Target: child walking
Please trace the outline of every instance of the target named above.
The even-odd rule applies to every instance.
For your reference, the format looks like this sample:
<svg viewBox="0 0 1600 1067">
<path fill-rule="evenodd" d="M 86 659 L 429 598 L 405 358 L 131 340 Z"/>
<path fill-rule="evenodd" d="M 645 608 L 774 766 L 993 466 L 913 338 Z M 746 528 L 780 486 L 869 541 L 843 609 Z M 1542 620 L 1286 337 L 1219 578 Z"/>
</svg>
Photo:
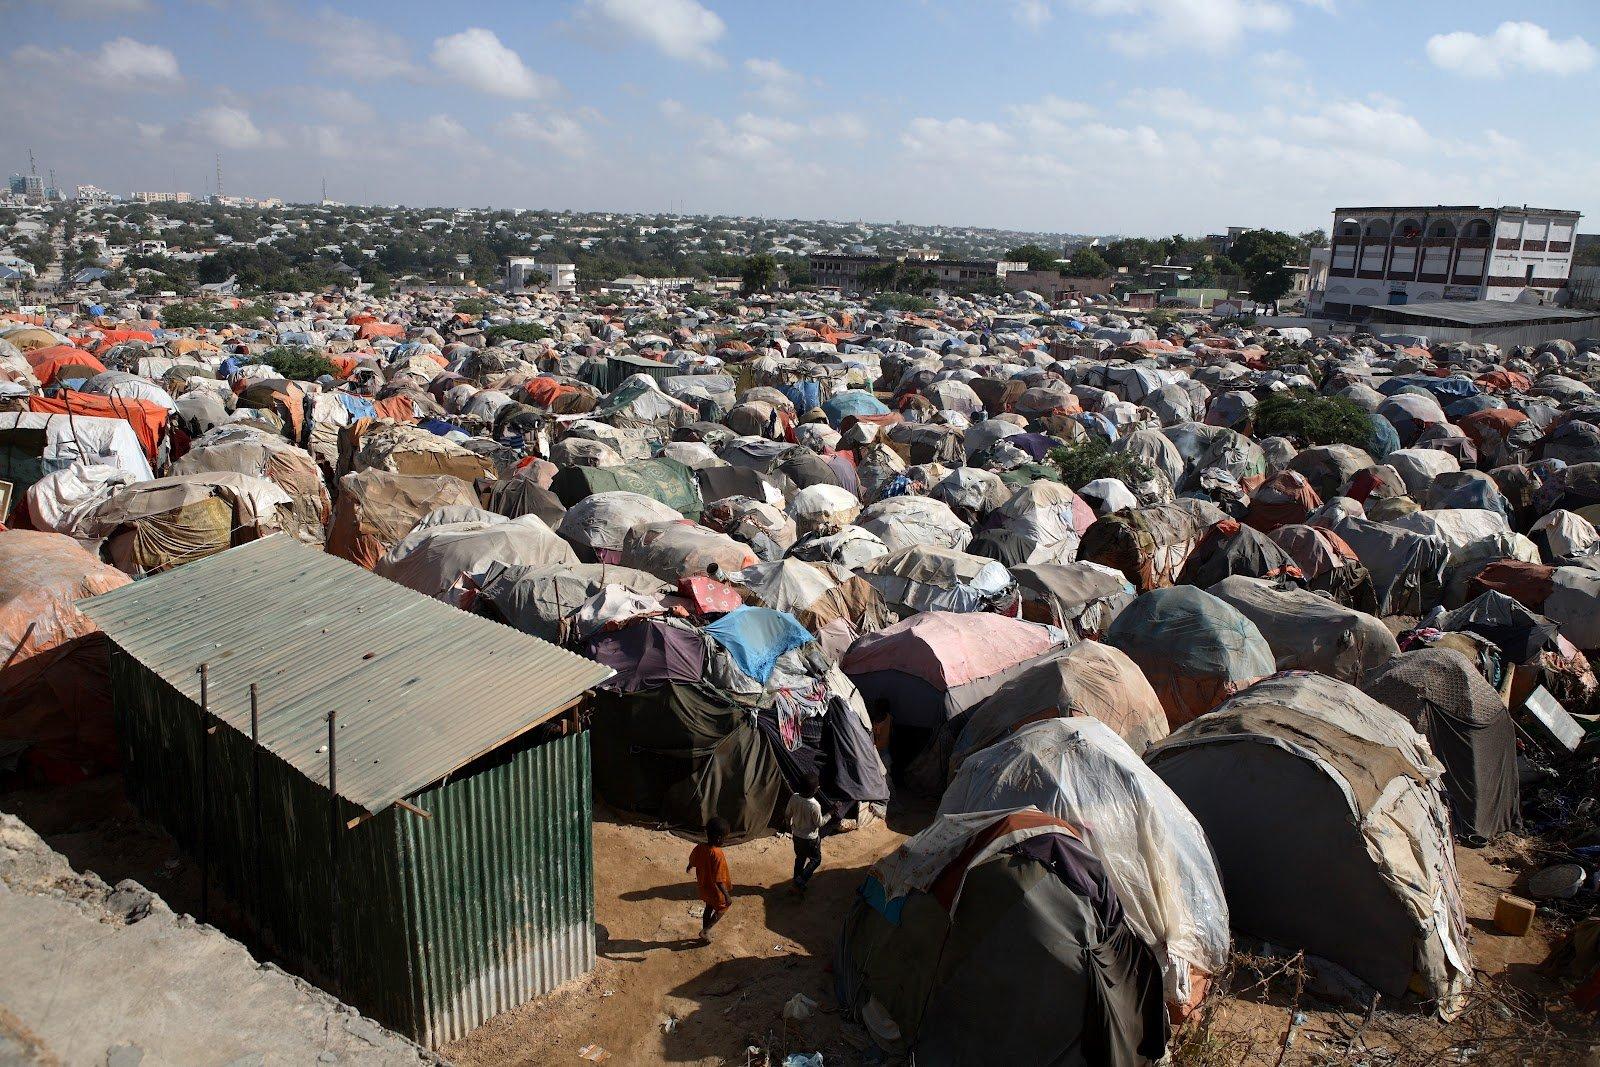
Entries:
<svg viewBox="0 0 1600 1067">
<path fill-rule="evenodd" d="M 793 884 L 796 891 L 803 893 L 821 863 L 821 831 L 823 823 L 822 809 L 817 797 L 819 782 L 814 774 L 808 774 L 788 803 L 787 814 L 794 851 Z"/>
<path fill-rule="evenodd" d="M 704 904 L 700 941 L 704 944 L 710 944 L 710 931 L 731 905 L 731 879 L 725 853 L 722 848 L 729 830 L 728 822 L 720 817 L 714 817 L 707 822 L 705 829 L 706 843 L 695 846 L 691 853 L 686 871 L 695 870 L 700 898 Z"/>
</svg>

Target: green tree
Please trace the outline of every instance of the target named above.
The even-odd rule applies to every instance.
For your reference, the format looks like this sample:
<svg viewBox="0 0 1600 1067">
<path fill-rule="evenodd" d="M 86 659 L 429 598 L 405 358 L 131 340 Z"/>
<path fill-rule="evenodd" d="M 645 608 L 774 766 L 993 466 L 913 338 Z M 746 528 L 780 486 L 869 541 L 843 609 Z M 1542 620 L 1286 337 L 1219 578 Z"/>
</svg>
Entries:
<svg viewBox="0 0 1600 1067">
<path fill-rule="evenodd" d="M 1304 253 L 1302 241 L 1293 235 L 1279 231 L 1257 229 L 1244 232 L 1235 241 L 1231 251 L 1232 258 L 1237 262 L 1251 297 L 1259 303 L 1275 303 L 1289 293 L 1293 286 L 1293 277 L 1286 265 L 1300 260 Z"/>
<path fill-rule="evenodd" d="M 1008 261 L 1026 262 L 1032 271 L 1055 271 L 1059 269 L 1058 262 L 1059 258 L 1058 254 L 1035 243 L 1028 243 L 1012 249 L 1005 253 L 1003 258 Z"/>
<path fill-rule="evenodd" d="M 1082 248 L 1073 254 L 1068 263 L 1065 273 L 1069 276 L 1077 277 L 1104 278 L 1113 273 L 1113 268 L 1106 258 L 1092 248 Z"/>
<path fill-rule="evenodd" d="M 748 296 L 760 292 L 771 290 L 776 284 L 779 272 L 779 267 L 774 257 L 764 254 L 749 257 L 745 262 L 741 274 L 741 295 Z"/>
</svg>

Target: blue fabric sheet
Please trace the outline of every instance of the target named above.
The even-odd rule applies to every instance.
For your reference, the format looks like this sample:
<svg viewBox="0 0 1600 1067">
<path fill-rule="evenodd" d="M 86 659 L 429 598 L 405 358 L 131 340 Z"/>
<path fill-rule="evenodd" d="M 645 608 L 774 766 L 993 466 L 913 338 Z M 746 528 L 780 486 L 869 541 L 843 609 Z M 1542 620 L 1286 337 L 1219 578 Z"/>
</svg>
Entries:
<svg viewBox="0 0 1600 1067">
<path fill-rule="evenodd" d="M 790 614 L 762 607 L 745 606 L 735 609 L 704 628 L 705 632 L 714 638 L 728 653 L 738 668 L 752 678 L 764 684 L 770 677 L 778 659 L 783 654 L 812 640 L 812 635 Z"/>
</svg>

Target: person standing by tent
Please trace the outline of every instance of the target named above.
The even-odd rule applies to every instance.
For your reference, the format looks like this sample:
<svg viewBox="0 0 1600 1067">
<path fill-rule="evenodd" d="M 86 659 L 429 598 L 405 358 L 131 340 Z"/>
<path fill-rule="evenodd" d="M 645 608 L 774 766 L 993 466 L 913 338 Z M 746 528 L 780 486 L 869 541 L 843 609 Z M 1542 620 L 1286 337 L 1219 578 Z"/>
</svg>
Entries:
<svg viewBox="0 0 1600 1067">
<path fill-rule="evenodd" d="M 695 870 L 699 895 L 705 906 L 703 911 L 701 938 L 702 943 L 709 944 L 711 930 L 731 905 L 731 878 L 725 853 L 722 848 L 729 830 L 728 822 L 720 817 L 712 817 L 705 826 L 706 843 L 695 846 L 691 853 L 686 871 Z"/>
<path fill-rule="evenodd" d="M 815 774 L 807 774 L 787 805 L 787 817 L 795 854 L 793 874 L 793 884 L 796 891 L 803 893 L 821 863 L 821 831 L 823 820 L 821 805 L 816 797 L 820 787 Z"/>
</svg>

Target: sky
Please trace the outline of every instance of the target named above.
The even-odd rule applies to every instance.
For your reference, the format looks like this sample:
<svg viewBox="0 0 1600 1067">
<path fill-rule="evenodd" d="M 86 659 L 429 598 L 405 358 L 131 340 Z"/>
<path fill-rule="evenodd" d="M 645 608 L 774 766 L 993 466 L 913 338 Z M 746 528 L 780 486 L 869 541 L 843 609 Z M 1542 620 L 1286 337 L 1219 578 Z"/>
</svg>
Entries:
<svg viewBox="0 0 1600 1067">
<path fill-rule="evenodd" d="M 1326 229 L 1336 205 L 1510 203 L 1583 210 L 1583 230 L 1600 229 L 1600 125 L 1591 96 L 1600 78 L 1600 2 L 1448 0 L 550 0 L 322 4 L 288 0 L 0 0 L 0 48 L 7 87 L 0 99 L 0 168 L 25 172 L 29 147 L 66 188 L 214 190 L 216 157 L 221 154 L 224 192 L 307 201 L 321 196 L 356 203 L 708 213 L 977 226 L 1079 233 L 1146 235 L 1214 232 L 1231 225 Z"/>
</svg>

